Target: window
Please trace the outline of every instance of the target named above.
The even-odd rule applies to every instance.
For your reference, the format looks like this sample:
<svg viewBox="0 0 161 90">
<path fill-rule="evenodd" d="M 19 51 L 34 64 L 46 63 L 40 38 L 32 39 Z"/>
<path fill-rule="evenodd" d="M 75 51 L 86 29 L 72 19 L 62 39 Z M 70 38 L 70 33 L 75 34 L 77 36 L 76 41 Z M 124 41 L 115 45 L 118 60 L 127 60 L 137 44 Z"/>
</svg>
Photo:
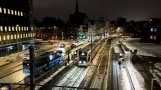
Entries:
<svg viewBox="0 0 161 90">
<path fill-rule="evenodd" d="M 153 36 L 150 36 L 150 39 L 153 39 Z"/>
<path fill-rule="evenodd" d="M 26 29 L 28 32 L 28 27 Z"/>
<path fill-rule="evenodd" d="M 31 27 L 32 32 L 33 31 L 33 27 Z"/>
<path fill-rule="evenodd" d="M 0 42 L 1 40 L 1 35 L 0 37 Z"/>
<path fill-rule="evenodd" d="M 13 35 L 11 35 L 11 39 L 13 39 Z"/>
<path fill-rule="evenodd" d="M 26 36 L 27 38 L 27 34 L 26 32 Z"/>
<path fill-rule="evenodd" d="M 0 31 L 3 31 L 3 26 L 0 26 Z"/>
<path fill-rule="evenodd" d="M 10 14 L 10 9 L 8 9 L 8 14 Z"/>
<path fill-rule="evenodd" d="M 3 8 L 3 11 L 6 15 L 6 10 L 7 9 Z"/>
<path fill-rule="evenodd" d="M 25 38 L 25 34 L 23 34 L 23 38 Z"/>
<path fill-rule="evenodd" d="M 21 27 L 19 25 L 19 31 L 21 31 Z"/>
<path fill-rule="evenodd" d="M 21 12 L 21 16 L 23 16 L 23 12 Z"/>
<path fill-rule="evenodd" d="M 17 15 L 17 11 L 15 9 L 15 15 Z"/>
<path fill-rule="evenodd" d="M 23 25 L 21 28 L 22 32 L 23 30 Z"/>
<path fill-rule="evenodd" d="M 16 33 L 14 36 L 15 40 L 17 38 L 16 35 Z"/>
<path fill-rule="evenodd" d="M 18 27 L 16 25 L 16 31 L 18 31 Z"/>
<path fill-rule="evenodd" d="M 30 37 L 30 34 L 28 32 L 28 37 Z"/>
<path fill-rule="evenodd" d="M 4 29 L 5 29 L 6 32 L 7 30 L 7 26 L 6 25 Z"/>
<path fill-rule="evenodd" d="M 22 39 L 22 35 L 21 33 L 21 37 Z"/>
<path fill-rule="evenodd" d="M 0 13 L 2 13 L 2 8 L 0 6 Z"/>
<path fill-rule="evenodd" d="M 7 35 L 7 39 L 5 40 L 10 40 L 9 35 Z"/>
<path fill-rule="evenodd" d="M 20 35 L 18 33 L 17 36 L 19 40 Z"/>
<path fill-rule="evenodd" d="M 154 36 L 154 39 L 156 39 L 156 36 Z"/>
<path fill-rule="evenodd" d="M 154 32 L 157 32 L 157 28 L 154 28 Z"/>
<path fill-rule="evenodd" d="M 8 30 L 11 31 L 11 27 L 9 25 Z"/>
<path fill-rule="evenodd" d="M 18 11 L 18 16 L 20 16 L 20 11 Z"/>
<path fill-rule="evenodd" d="M 5 35 L 3 35 L 3 40 L 6 40 Z"/>
<path fill-rule="evenodd" d="M 24 31 L 26 31 L 26 27 L 24 27 Z"/>
<path fill-rule="evenodd" d="M 151 32 L 153 32 L 153 28 L 151 28 Z"/>
<path fill-rule="evenodd" d="M 14 31 L 14 26 L 12 26 L 12 31 Z"/>
<path fill-rule="evenodd" d="M 12 10 L 11 9 L 11 14 L 14 15 L 14 11 Z"/>
</svg>

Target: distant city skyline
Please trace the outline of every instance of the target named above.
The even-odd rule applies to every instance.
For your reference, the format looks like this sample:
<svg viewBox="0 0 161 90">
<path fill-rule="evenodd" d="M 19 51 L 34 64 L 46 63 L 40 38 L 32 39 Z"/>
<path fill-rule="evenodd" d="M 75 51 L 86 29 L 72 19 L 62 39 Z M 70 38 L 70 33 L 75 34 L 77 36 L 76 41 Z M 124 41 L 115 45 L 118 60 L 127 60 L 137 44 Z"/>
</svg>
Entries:
<svg viewBox="0 0 161 90">
<path fill-rule="evenodd" d="M 87 14 L 90 19 L 96 19 L 99 17 L 103 17 L 108 20 L 117 20 L 115 19 L 119 17 L 123 17 L 127 18 L 128 22 L 130 20 L 140 21 L 138 20 L 147 20 L 152 17 L 160 18 L 161 16 L 161 11 L 159 10 L 161 7 L 160 5 L 161 1 L 159 0 L 132 0 L 134 1 L 126 0 L 87 0 L 78 0 L 79 4 L 79 8 L 80 12 L 88 13 Z M 36 19 L 41 20 L 42 20 L 42 18 L 47 16 L 52 17 L 60 18 L 65 20 L 65 21 L 69 19 L 69 14 L 73 14 L 75 10 L 75 6 L 76 0 L 34 0 L 34 12 Z"/>
</svg>

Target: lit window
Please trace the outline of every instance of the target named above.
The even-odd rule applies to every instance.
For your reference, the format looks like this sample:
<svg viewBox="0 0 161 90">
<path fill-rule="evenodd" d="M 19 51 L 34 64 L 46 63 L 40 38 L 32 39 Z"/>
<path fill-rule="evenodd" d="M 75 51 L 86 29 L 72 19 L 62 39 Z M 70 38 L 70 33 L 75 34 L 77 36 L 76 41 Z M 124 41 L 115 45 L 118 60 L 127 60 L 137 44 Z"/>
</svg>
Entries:
<svg viewBox="0 0 161 90">
<path fill-rule="evenodd" d="M 14 36 L 15 39 L 17 39 L 16 34 Z"/>
<path fill-rule="evenodd" d="M 12 31 L 14 31 L 14 26 L 12 26 Z"/>
<path fill-rule="evenodd" d="M 0 26 L 0 31 L 3 31 L 3 26 Z"/>
<path fill-rule="evenodd" d="M 7 35 L 7 39 L 5 40 L 10 40 L 9 35 Z"/>
<path fill-rule="evenodd" d="M 153 36 L 150 36 L 150 39 L 153 39 Z"/>
<path fill-rule="evenodd" d="M 0 6 L 0 13 L 2 13 L 2 8 Z"/>
<path fill-rule="evenodd" d="M 14 11 L 12 10 L 11 9 L 11 14 L 14 15 Z"/>
<path fill-rule="evenodd" d="M 20 35 L 18 34 L 17 36 L 19 40 Z"/>
<path fill-rule="evenodd" d="M 23 38 L 25 38 L 25 34 L 23 34 Z"/>
<path fill-rule="evenodd" d="M 26 27 L 24 27 L 24 31 L 26 31 Z"/>
<path fill-rule="evenodd" d="M 30 37 L 30 34 L 28 32 L 28 37 Z"/>
<path fill-rule="evenodd" d="M 6 40 L 5 35 L 3 35 L 3 40 Z"/>
<path fill-rule="evenodd" d="M 18 31 L 18 27 L 16 25 L 16 31 Z"/>
<path fill-rule="evenodd" d="M 21 28 L 23 32 L 23 27 L 21 27 Z"/>
<path fill-rule="evenodd" d="M 26 36 L 27 38 L 27 34 L 26 32 Z"/>
<path fill-rule="evenodd" d="M 1 35 L 0 37 L 0 42 L 1 40 Z"/>
<path fill-rule="evenodd" d="M 23 16 L 23 12 L 21 12 L 21 16 Z"/>
<path fill-rule="evenodd" d="M 28 27 L 26 29 L 28 32 Z"/>
<path fill-rule="evenodd" d="M 153 32 L 153 28 L 151 28 L 151 32 Z"/>
<path fill-rule="evenodd" d="M 21 33 L 21 37 L 22 39 L 22 35 Z"/>
<path fill-rule="evenodd" d="M 10 9 L 8 9 L 8 14 L 10 14 Z"/>
<path fill-rule="evenodd" d="M 11 35 L 11 39 L 13 39 L 13 35 Z"/>
<path fill-rule="evenodd" d="M 154 36 L 154 39 L 156 39 L 156 36 Z"/>
<path fill-rule="evenodd" d="M 8 30 L 11 31 L 11 27 L 9 25 Z"/>
<path fill-rule="evenodd" d="M 17 11 L 15 9 L 15 15 L 17 15 Z"/>
<path fill-rule="evenodd" d="M 7 26 L 6 25 L 4 29 L 5 29 L 6 32 L 7 30 Z"/>
<path fill-rule="evenodd" d="M 31 27 L 32 32 L 33 31 L 33 27 Z"/>
<path fill-rule="evenodd" d="M 3 8 L 3 11 L 6 15 L 6 10 L 7 9 Z"/>
<path fill-rule="evenodd" d="M 21 27 L 19 25 L 19 31 L 21 31 Z"/>
<path fill-rule="evenodd" d="M 20 11 L 18 11 L 18 16 L 20 16 Z"/>
<path fill-rule="evenodd" d="M 157 32 L 157 28 L 154 28 L 154 32 Z"/>
</svg>

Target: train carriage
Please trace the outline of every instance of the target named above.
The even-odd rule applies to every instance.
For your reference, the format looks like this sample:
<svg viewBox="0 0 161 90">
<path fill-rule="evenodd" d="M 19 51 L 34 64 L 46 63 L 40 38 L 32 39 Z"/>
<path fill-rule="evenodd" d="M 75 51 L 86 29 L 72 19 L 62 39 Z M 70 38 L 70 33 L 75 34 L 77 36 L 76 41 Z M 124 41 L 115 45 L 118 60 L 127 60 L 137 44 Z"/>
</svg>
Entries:
<svg viewBox="0 0 161 90">
<path fill-rule="evenodd" d="M 39 75 L 39 74 L 44 72 L 49 69 L 55 66 L 59 65 L 59 64 L 62 60 L 63 59 L 62 56 L 61 56 L 58 54 L 54 52 L 48 52 L 44 55 L 41 55 L 41 56 L 34 59 L 34 73 L 35 75 Z M 30 61 L 31 60 L 27 59 L 23 61 L 23 73 L 29 75 L 30 73 Z"/>
</svg>

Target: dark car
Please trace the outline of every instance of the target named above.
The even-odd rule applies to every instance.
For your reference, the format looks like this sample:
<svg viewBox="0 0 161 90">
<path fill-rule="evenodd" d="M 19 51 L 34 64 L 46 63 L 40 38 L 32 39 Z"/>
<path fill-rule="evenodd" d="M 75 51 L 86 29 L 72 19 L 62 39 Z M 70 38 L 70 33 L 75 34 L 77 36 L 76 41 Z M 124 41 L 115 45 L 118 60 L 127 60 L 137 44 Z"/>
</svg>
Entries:
<svg viewBox="0 0 161 90">
<path fill-rule="evenodd" d="M 61 44 L 60 47 L 60 48 L 64 48 L 65 46 L 65 44 Z"/>
<path fill-rule="evenodd" d="M 72 44 L 71 47 L 71 48 L 75 48 L 76 46 L 76 44 Z"/>
</svg>

